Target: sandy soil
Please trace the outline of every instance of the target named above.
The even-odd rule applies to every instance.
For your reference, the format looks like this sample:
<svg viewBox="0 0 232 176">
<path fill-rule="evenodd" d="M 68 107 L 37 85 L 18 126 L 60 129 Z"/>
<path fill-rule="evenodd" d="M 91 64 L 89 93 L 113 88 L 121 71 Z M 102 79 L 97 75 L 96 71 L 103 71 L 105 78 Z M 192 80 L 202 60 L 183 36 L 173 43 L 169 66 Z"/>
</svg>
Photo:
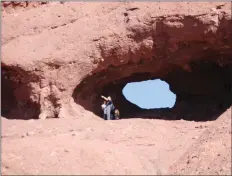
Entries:
<svg viewBox="0 0 232 176">
<path fill-rule="evenodd" d="M 104 121 L 95 117 L 86 116 L 86 118 L 66 119 L 30 120 L 26 121 L 20 120 L 9 120 L 2 117 L 2 174 L 210 174 L 212 175 L 231 174 L 231 109 L 229 109 L 215 121 L 199 122 L 179 120 L 173 121 L 154 119 L 130 119 L 114 121 Z"/>
</svg>

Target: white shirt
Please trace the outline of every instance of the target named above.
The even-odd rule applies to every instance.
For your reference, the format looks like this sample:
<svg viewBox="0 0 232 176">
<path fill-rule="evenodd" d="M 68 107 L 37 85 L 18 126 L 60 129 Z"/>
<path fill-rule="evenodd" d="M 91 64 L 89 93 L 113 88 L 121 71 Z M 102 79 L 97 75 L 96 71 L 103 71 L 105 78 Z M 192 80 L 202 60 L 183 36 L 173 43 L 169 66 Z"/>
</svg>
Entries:
<svg viewBox="0 0 232 176">
<path fill-rule="evenodd" d="M 106 106 L 105 104 L 104 104 L 101 105 L 102 109 L 103 111 Z"/>
<path fill-rule="evenodd" d="M 103 111 L 104 111 L 104 114 L 106 114 L 106 104 L 102 104 L 101 106 Z"/>
</svg>

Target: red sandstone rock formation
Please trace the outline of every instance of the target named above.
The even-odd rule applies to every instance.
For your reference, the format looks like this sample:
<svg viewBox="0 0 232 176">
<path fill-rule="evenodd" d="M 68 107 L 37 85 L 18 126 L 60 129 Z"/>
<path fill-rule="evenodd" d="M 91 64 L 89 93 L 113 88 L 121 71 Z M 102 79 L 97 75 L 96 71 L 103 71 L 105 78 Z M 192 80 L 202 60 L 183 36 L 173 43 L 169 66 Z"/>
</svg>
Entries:
<svg viewBox="0 0 232 176">
<path fill-rule="evenodd" d="M 2 110 L 5 116 L 13 118 L 17 115 L 23 118 L 39 118 L 43 119 L 57 117 L 77 116 L 81 107 L 98 114 L 101 94 L 110 94 L 118 107 L 125 115 L 129 111 L 135 111 L 139 108 L 128 102 L 121 93 L 122 89 L 127 82 L 149 79 L 160 78 L 167 81 L 178 98 L 177 103 L 189 98 L 198 96 L 222 98 L 229 96 L 231 86 L 232 38 L 231 6 L 230 2 L 192 3 L 194 2 L 168 3 L 150 2 L 144 3 L 140 2 L 132 3 L 127 2 L 107 3 L 88 3 L 78 2 L 52 3 L 32 5 L 28 7 L 29 3 L 3 3 L 2 35 Z"/>
</svg>

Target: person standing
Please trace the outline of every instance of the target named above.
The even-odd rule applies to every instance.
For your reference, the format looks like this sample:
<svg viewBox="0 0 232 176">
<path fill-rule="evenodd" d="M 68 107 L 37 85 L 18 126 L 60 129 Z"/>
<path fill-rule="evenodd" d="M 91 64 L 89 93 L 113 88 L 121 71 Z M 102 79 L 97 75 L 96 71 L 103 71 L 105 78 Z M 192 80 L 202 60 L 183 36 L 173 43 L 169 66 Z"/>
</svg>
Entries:
<svg viewBox="0 0 232 176">
<path fill-rule="evenodd" d="M 106 108 L 106 114 L 107 120 L 112 120 L 113 118 L 112 110 L 113 111 L 114 110 L 114 106 L 112 100 L 110 96 L 106 98 L 105 96 L 101 96 L 101 98 L 102 98 L 106 101 L 106 105 L 105 110 Z"/>
</svg>

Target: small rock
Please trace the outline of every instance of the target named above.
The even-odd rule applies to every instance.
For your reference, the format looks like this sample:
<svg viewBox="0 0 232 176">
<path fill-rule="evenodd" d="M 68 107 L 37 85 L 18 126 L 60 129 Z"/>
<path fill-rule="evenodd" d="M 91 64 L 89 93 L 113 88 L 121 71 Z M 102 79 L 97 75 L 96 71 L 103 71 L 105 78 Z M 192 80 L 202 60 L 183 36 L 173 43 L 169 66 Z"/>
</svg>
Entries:
<svg viewBox="0 0 232 176">
<path fill-rule="evenodd" d="M 73 132 L 72 136 L 76 136 L 75 132 L 74 134 Z"/>
<path fill-rule="evenodd" d="M 64 152 L 68 153 L 69 151 L 65 149 Z"/>
<path fill-rule="evenodd" d="M 199 158 L 195 155 L 194 155 L 190 158 L 194 159 L 195 158 Z"/>
<path fill-rule="evenodd" d="M 22 135 L 21 138 L 24 138 L 26 136 Z"/>
<path fill-rule="evenodd" d="M 199 126 L 195 126 L 195 128 L 199 128 L 202 129 L 204 127 L 201 125 Z"/>
<path fill-rule="evenodd" d="M 217 10 L 216 8 L 211 8 L 210 10 L 214 12 L 218 11 Z"/>
<path fill-rule="evenodd" d="M 33 135 L 35 133 L 33 132 L 27 132 L 26 135 L 29 136 Z"/>
</svg>

